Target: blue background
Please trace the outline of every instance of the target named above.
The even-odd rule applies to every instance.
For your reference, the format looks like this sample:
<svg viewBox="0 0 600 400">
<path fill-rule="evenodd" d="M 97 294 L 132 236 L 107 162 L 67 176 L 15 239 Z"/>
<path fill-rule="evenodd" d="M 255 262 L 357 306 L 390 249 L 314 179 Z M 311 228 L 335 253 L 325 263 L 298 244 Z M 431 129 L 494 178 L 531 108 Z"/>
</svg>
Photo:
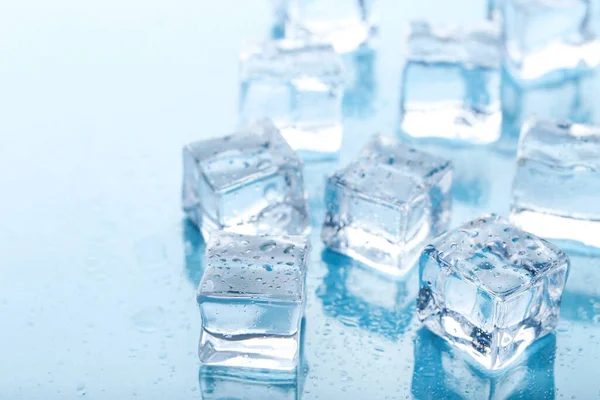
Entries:
<svg viewBox="0 0 600 400">
<path fill-rule="evenodd" d="M 200 274 L 202 243 L 196 231 L 183 221 L 180 209 L 181 147 L 190 141 L 231 132 L 237 123 L 237 53 L 245 38 L 262 37 L 270 31 L 271 13 L 268 1 L 216 0 L 54 0 L 0 0 L 0 398 L 172 398 L 199 398 L 201 393 L 197 352 L 200 318 L 193 296 Z M 314 248 L 309 274 L 302 378 L 298 385 L 305 399 L 329 398 L 365 399 L 488 397 L 490 389 L 501 397 L 599 398 L 598 362 L 600 355 L 600 273 L 597 259 L 575 255 L 564 299 L 562 318 L 556 335 L 542 342 L 537 353 L 500 377 L 481 374 L 425 331 L 420 331 L 411 306 L 404 310 L 390 306 L 390 282 L 368 295 L 359 286 L 368 281 L 347 279 L 355 266 L 347 259 L 323 251 L 316 228 L 311 235 Z M 405 30 L 410 19 L 426 15 L 438 20 L 472 22 L 486 15 L 484 1 L 383 1 L 379 50 L 374 60 L 357 60 L 366 77 L 345 96 L 345 135 L 340 164 L 350 160 L 372 132 L 396 132 L 399 88 Z M 453 225 L 490 210 L 506 215 L 514 163 L 514 139 L 509 125 L 501 142 L 490 147 L 440 149 L 457 163 Z M 315 228 L 322 217 L 322 176 L 338 163 L 309 165 L 306 172 Z M 589 102 L 599 83 L 593 74 L 581 89 L 588 120 L 596 123 L 599 106 Z M 555 90 L 536 98 L 535 108 L 560 105 L 565 93 Z"/>
</svg>

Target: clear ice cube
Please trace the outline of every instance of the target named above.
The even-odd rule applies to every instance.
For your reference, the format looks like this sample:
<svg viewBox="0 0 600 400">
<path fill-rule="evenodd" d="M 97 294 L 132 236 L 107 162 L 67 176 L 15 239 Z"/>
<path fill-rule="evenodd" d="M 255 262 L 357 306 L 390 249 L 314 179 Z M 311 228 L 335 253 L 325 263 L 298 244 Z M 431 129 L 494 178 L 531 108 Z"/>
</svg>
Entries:
<svg viewBox="0 0 600 400">
<path fill-rule="evenodd" d="M 553 331 L 558 321 L 562 294 L 566 281 L 570 264 L 567 255 L 554 245 L 511 225 L 501 217 L 490 215 L 469 222 L 437 238 L 425 248 L 419 261 L 420 287 L 417 303 L 418 316 L 425 326 L 451 344 L 467 353 L 487 369 L 500 369 L 510 364 L 535 340 Z"/>
<path fill-rule="evenodd" d="M 452 167 L 450 162 L 399 143 L 389 136 L 375 135 L 362 151 L 357 159 L 328 178 L 325 199 L 327 213 L 322 231 L 322 240 L 331 249 L 354 258 L 367 265 L 395 275 L 404 275 L 413 264 L 424 241 L 444 231 L 449 223 L 450 193 L 452 178 Z"/>
<path fill-rule="evenodd" d="M 182 206 L 187 215 L 201 230 L 206 239 L 214 232 L 223 229 L 228 231 L 251 234 L 271 233 L 304 234 L 309 228 L 308 208 L 303 184 L 302 163 L 277 130 L 268 120 L 261 120 L 230 136 L 196 142 L 183 147 L 184 173 L 182 193 Z"/>
<path fill-rule="evenodd" d="M 220 232 L 211 237 L 207 245 L 204 271 L 198 290 L 197 298 L 202 316 L 202 328 L 198 355 L 204 364 L 211 365 L 287 370 L 294 369 L 298 363 L 300 340 L 300 328 L 305 302 L 305 278 L 310 246 L 307 238 L 298 236 L 256 236 L 242 235 L 226 232 Z"/>
<path fill-rule="evenodd" d="M 529 231 L 544 237 L 566 240 L 600 248 L 600 143 L 600 127 L 578 124 L 532 119 L 523 126 L 518 151 L 517 171 L 513 183 L 511 214 L 512 222 Z"/>
<path fill-rule="evenodd" d="M 501 92 L 501 44 L 498 29 L 491 23 L 467 30 L 448 26 L 435 26 L 425 22 L 413 22 L 409 36 L 407 61 L 403 69 L 400 105 L 401 112 L 400 127 L 402 131 L 414 137 L 433 137 L 465 141 L 475 143 L 491 143 L 500 137 L 502 120 L 500 96 Z"/>
<path fill-rule="evenodd" d="M 258 44 L 251 44 L 240 54 L 240 115 L 242 122 L 246 123 L 264 117 L 270 118 L 279 129 L 292 148 L 296 150 L 304 158 L 328 158 L 335 156 L 340 147 L 342 138 L 342 106 L 344 75 L 343 61 L 330 45 L 310 39 L 284 39 L 263 42 Z"/>
<path fill-rule="evenodd" d="M 367 46 L 377 33 L 378 23 L 377 0 L 322 0 L 318 1 L 308 0 L 289 0 L 289 13 L 291 34 L 298 36 L 314 36 L 332 44 L 337 52 L 342 53 L 352 52 L 363 46 Z"/>
<path fill-rule="evenodd" d="M 583 69 L 593 68 L 600 63 L 600 5 L 599 1 L 579 0 L 504 0 L 503 17 L 505 40 L 505 66 L 512 75 L 521 81 L 534 83 L 560 80 L 567 74 L 577 73 Z"/>
</svg>

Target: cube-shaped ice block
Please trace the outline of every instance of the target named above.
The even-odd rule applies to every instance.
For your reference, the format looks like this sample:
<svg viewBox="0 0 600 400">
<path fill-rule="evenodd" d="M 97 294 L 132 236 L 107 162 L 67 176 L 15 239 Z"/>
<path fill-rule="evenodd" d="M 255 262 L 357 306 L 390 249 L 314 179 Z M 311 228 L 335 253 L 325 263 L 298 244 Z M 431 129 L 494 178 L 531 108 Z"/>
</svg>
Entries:
<svg viewBox="0 0 600 400">
<path fill-rule="evenodd" d="M 337 52 L 344 53 L 352 52 L 364 46 L 368 46 L 377 35 L 378 23 L 378 11 L 377 6 L 378 0 L 289 0 L 289 10 L 288 14 L 290 22 L 289 28 L 291 36 L 315 36 L 332 44 Z"/>
<path fill-rule="evenodd" d="M 500 369 L 512 362 L 535 340 L 551 332 L 557 325 L 562 294 L 569 270 L 569 260 L 564 252 L 551 243 L 515 227 L 497 215 L 489 215 L 469 222 L 437 238 L 425 248 L 419 261 L 420 287 L 417 303 L 417 311 L 419 318 L 430 330 L 458 348 L 463 350 L 488 369 Z"/>
<path fill-rule="evenodd" d="M 250 45 L 240 54 L 240 79 L 241 83 L 240 114 L 241 121 L 246 123 L 266 116 L 271 119 L 291 146 L 305 158 L 332 158 L 340 148 L 342 137 L 343 64 L 340 57 L 329 44 L 314 41 L 310 39 L 281 39 Z"/>
<path fill-rule="evenodd" d="M 567 74 L 579 73 L 582 69 L 592 68 L 600 64 L 600 3 L 594 0 L 504 0 L 503 9 L 503 18 L 505 41 L 505 66 L 510 73 L 524 83 L 536 83 L 560 80 Z"/>
<path fill-rule="evenodd" d="M 214 232 L 222 229 L 234 232 L 251 234 L 270 233 L 304 234 L 309 228 L 308 208 L 304 190 L 302 172 L 302 163 L 275 127 L 267 120 L 263 120 L 229 136 L 201 141 L 189 144 L 183 149 L 184 171 L 182 194 L 182 206 L 187 215 L 201 230 L 206 239 Z"/>
<path fill-rule="evenodd" d="M 464 141 L 474 143 L 489 143 L 499 139 L 501 131 L 501 72 L 500 68 L 501 50 L 498 28 L 492 23 L 468 30 L 446 26 L 433 26 L 424 22 L 413 22 L 409 36 L 407 61 L 403 69 L 400 105 L 400 127 L 403 132 L 418 138 L 431 137 Z"/>
<path fill-rule="evenodd" d="M 330 249 L 352 257 L 365 264 L 394 275 L 403 275 L 411 268 L 424 241 L 441 233 L 447 228 L 449 218 L 452 169 L 450 162 L 398 143 L 391 137 L 376 134 L 362 151 L 358 159 L 329 177 L 326 187 L 325 202 L 327 211 L 322 231 L 322 239 Z"/>
<path fill-rule="evenodd" d="M 223 231 L 212 236 L 207 245 L 203 274 L 198 290 L 197 299 L 201 310 L 202 322 L 199 350 L 200 358 L 203 364 L 284 370 L 290 370 L 296 367 L 298 360 L 302 317 L 305 303 L 305 279 L 310 246 L 307 238 L 298 236 L 258 236 L 240 235 Z"/>
<path fill-rule="evenodd" d="M 513 184 L 511 215 L 512 222 L 529 231 L 548 238 L 563 239 L 600 248 L 600 127 L 569 123 L 560 123 L 547 120 L 530 119 L 523 127 L 519 143 L 517 169 Z"/>
</svg>

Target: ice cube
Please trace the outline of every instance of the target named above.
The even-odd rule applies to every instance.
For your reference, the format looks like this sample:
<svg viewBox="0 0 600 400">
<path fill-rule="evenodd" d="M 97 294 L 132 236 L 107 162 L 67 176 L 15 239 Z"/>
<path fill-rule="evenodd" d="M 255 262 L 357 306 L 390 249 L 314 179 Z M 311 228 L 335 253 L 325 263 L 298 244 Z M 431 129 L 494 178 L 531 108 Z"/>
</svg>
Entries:
<svg viewBox="0 0 600 400">
<path fill-rule="evenodd" d="M 370 266 L 395 275 L 403 275 L 410 269 L 424 241 L 443 232 L 449 223 L 450 191 L 452 179 L 452 167 L 449 162 L 406 145 L 399 144 L 389 136 L 375 135 L 362 151 L 360 156 L 347 166 L 331 175 L 326 186 L 325 200 L 327 213 L 322 231 L 322 239 L 330 249 L 352 257 Z"/>
<path fill-rule="evenodd" d="M 204 270 L 197 297 L 202 317 L 202 327 L 199 349 L 200 360 L 205 364 L 212 365 L 287 370 L 295 369 L 298 361 L 302 317 L 305 300 L 305 278 L 310 246 L 307 238 L 296 236 L 256 236 L 242 235 L 226 232 L 219 232 L 211 237 L 207 245 Z"/>
<path fill-rule="evenodd" d="M 600 248 L 600 157 L 600 127 L 565 122 L 531 119 L 523 126 L 518 151 L 517 171 L 513 183 L 511 214 L 511 220 L 520 227 L 544 237 L 567 240 Z"/>
<path fill-rule="evenodd" d="M 509 72 L 517 79 L 534 84 L 559 80 L 565 76 L 595 67 L 600 63 L 600 3 L 596 1 L 582 0 L 504 0 L 503 17 L 505 40 L 505 64 Z"/>
<path fill-rule="evenodd" d="M 309 228 L 308 208 L 304 190 L 302 172 L 302 163 L 277 130 L 268 120 L 263 120 L 229 136 L 201 141 L 189 144 L 183 149 L 184 173 L 182 195 L 183 208 L 187 215 L 201 230 L 206 240 L 213 232 L 223 229 L 234 232 L 251 234 L 270 233 L 304 234 Z"/>
<path fill-rule="evenodd" d="M 400 126 L 402 131 L 414 137 L 433 137 L 458 140 L 476 143 L 491 143 L 500 137 L 502 120 L 500 99 L 501 87 L 501 74 L 500 70 L 501 46 L 498 29 L 491 23 L 468 30 L 449 26 L 434 26 L 424 22 L 413 22 L 409 36 L 407 61 L 403 69 L 400 107 L 401 111 Z"/>
<path fill-rule="evenodd" d="M 364 46 L 368 45 L 377 34 L 378 22 L 377 0 L 322 0 L 318 1 L 308 0 L 289 0 L 289 14 L 291 35 L 298 36 L 308 35 L 318 37 L 327 42 L 332 43 L 337 52 L 344 53 L 352 52 Z"/>
<path fill-rule="evenodd" d="M 247 123 L 256 119 L 266 117 L 272 119 L 292 148 L 298 151 L 303 158 L 330 158 L 335 156 L 340 147 L 342 138 L 342 107 L 344 72 L 342 60 L 330 45 L 310 39 L 282 39 L 247 45 L 240 55 L 240 81 L 241 85 L 240 116 L 242 122 Z"/>
<path fill-rule="evenodd" d="M 554 245 L 511 225 L 502 218 L 495 215 L 489 215 L 469 222 L 439 237 L 426 247 L 419 261 L 420 289 L 417 301 L 417 311 L 419 318 L 427 328 L 461 350 L 465 351 L 484 367 L 490 369 L 500 369 L 510 364 L 535 340 L 553 331 L 558 321 L 562 294 L 566 281 L 570 264 L 567 255 Z"/>
</svg>

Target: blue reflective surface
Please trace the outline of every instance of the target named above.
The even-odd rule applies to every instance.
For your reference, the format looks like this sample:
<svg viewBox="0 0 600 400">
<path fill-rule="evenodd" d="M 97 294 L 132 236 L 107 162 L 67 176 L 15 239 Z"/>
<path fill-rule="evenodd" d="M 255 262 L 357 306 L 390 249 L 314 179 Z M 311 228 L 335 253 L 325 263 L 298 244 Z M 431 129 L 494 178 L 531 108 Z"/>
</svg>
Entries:
<svg viewBox="0 0 600 400">
<path fill-rule="evenodd" d="M 197 349 L 201 321 L 194 294 L 200 276 L 203 240 L 183 219 L 180 208 L 181 146 L 196 139 L 230 133 L 237 122 L 237 52 L 245 38 L 269 34 L 271 18 L 268 2 L 166 0 L 128 1 L 25 0 L 0 4 L 0 328 L 0 398 L 14 399 L 201 398 L 204 390 Z M 362 296 L 343 278 L 358 268 L 348 259 L 323 253 L 318 226 L 323 217 L 321 194 L 324 174 L 353 158 L 372 132 L 396 131 L 404 33 L 409 19 L 431 14 L 433 18 L 469 22 L 486 14 L 485 1 L 421 1 L 417 4 L 384 0 L 379 52 L 373 57 L 372 78 L 344 100 L 346 112 L 344 148 L 338 161 L 308 165 L 306 171 L 311 209 L 313 254 L 309 270 L 303 353 L 304 383 L 293 383 L 303 399 L 378 399 L 428 398 L 432 394 L 454 398 L 479 398 L 492 389 L 501 398 L 599 398 L 597 365 L 600 352 L 600 259 L 572 254 L 572 268 L 565 294 L 561 320 L 555 337 L 509 372 L 508 378 L 487 376 L 419 327 L 410 305 L 390 308 L 392 295 Z M 507 215 L 516 139 L 505 131 L 500 143 L 476 149 L 429 144 L 423 147 L 450 155 L 457 167 L 452 226 L 489 210 Z M 573 108 L 589 122 L 598 122 L 599 103 L 592 103 L 600 81 L 594 73 L 586 77 Z M 563 101 L 560 90 L 542 90 L 541 97 L 551 105 Z"/>
</svg>

